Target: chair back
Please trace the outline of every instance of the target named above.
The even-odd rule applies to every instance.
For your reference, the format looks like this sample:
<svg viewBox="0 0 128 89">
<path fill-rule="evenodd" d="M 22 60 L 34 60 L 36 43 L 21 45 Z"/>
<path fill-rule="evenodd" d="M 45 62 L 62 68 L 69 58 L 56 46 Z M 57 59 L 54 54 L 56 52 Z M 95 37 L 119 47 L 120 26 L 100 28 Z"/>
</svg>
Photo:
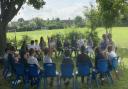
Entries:
<svg viewBox="0 0 128 89">
<path fill-rule="evenodd" d="M 80 63 L 80 65 L 79 63 L 77 67 L 78 71 L 78 75 L 81 76 L 88 76 L 90 73 L 90 69 L 89 65 L 88 65 L 84 63 Z"/>
<path fill-rule="evenodd" d="M 73 64 L 69 63 L 70 64 L 61 64 L 61 76 L 64 77 L 73 77 Z"/>
<path fill-rule="evenodd" d="M 109 67 L 108 66 L 108 60 L 103 59 L 99 59 L 97 62 L 97 68 L 98 72 L 103 73 L 108 72 L 109 68 L 108 70 Z"/>
<path fill-rule="evenodd" d="M 55 63 L 45 63 L 43 64 L 44 70 L 44 76 L 47 77 L 55 77 L 56 75 L 56 67 Z"/>
<path fill-rule="evenodd" d="M 118 57 L 114 57 L 111 61 L 112 65 L 112 69 L 117 69 L 118 65 Z"/>
<path fill-rule="evenodd" d="M 15 74 L 19 76 L 20 76 L 24 75 L 25 71 L 24 64 L 20 63 L 15 63 L 14 70 L 15 70 Z"/>
<path fill-rule="evenodd" d="M 31 77 L 35 77 L 39 76 L 38 69 L 37 65 L 33 64 L 29 64 L 29 69 L 28 67 L 29 73 L 30 78 Z"/>
</svg>

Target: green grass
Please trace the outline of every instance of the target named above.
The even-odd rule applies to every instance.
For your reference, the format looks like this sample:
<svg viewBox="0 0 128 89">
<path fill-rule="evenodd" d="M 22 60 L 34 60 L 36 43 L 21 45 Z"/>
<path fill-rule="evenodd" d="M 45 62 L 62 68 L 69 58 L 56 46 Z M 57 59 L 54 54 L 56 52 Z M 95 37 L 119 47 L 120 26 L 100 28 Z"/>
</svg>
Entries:
<svg viewBox="0 0 128 89">
<path fill-rule="evenodd" d="M 118 50 L 118 54 L 122 57 L 123 57 L 123 61 L 125 68 L 122 72 L 121 70 L 120 79 L 121 80 L 115 80 L 115 83 L 111 86 L 107 85 L 109 84 L 104 85 L 101 89 L 128 89 L 128 64 L 127 66 L 128 62 L 128 49 L 125 48 L 128 48 L 128 40 L 127 42 L 128 37 L 127 32 L 128 34 L 128 27 L 114 27 L 112 32 L 113 34 L 113 38 L 119 48 Z M 47 36 L 51 36 L 53 34 L 59 33 L 66 34 L 72 31 L 76 31 L 85 33 L 85 32 L 89 30 L 86 28 L 80 28 L 78 29 L 74 28 L 76 29 L 72 28 L 67 28 L 69 29 L 53 30 L 44 31 L 46 30 L 37 31 L 23 32 L 18 32 L 16 33 L 17 37 L 17 40 L 20 40 L 22 37 L 22 35 L 26 35 L 30 36 L 34 39 L 38 39 L 38 41 L 40 37 L 43 36 L 45 39 L 46 41 L 47 37 Z M 10 82 L 4 81 L 3 80 L 3 79 L 1 75 L 1 72 L 0 74 L 0 89 L 11 89 L 9 83 Z M 99 36 L 100 38 L 104 32 L 105 34 L 105 29 L 103 28 L 99 28 L 97 29 Z M 8 33 L 8 37 L 10 38 L 14 38 L 14 33 L 12 32 L 13 33 Z M 60 59 L 54 59 L 54 60 L 57 64 L 58 67 L 61 61 Z M 86 85 L 83 85 L 83 88 L 80 89 L 87 89 L 84 86 Z M 72 87 L 68 88 L 66 89 L 72 89 L 70 88 Z M 62 88 L 65 89 L 65 88 L 66 87 Z M 95 89 L 97 88 L 92 88 Z"/>
<path fill-rule="evenodd" d="M 36 31 L 22 32 L 18 32 L 16 33 L 17 39 L 18 40 L 20 40 L 21 39 L 23 35 L 27 35 L 31 37 L 33 39 L 38 39 L 39 40 L 42 35 L 45 39 L 46 41 L 47 37 L 47 36 L 51 36 L 52 34 L 63 33 L 61 34 L 66 34 L 72 31 L 76 31 L 85 33 L 85 32 L 89 30 L 86 28 L 67 28 L 69 29 L 65 29 L 51 30 L 40 30 Z M 127 36 L 128 31 L 128 27 L 114 27 L 112 32 L 113 34 L 113 38 L 116 43 L 118 47 L 124 48 L 128 48 L 128 44 L 127 46 L 128 42 L 127 40 L 128 38 L 128 34 Z M 101 37 L 104 32 L 105 34 L 105 29 L 103 28 L 98 28 L 97 30 L 99 34 L 99 37 Z M 14 38 L 15 34 L 14 32 L 10 32 L 12 33 L 8 33 L 7 36 L 9 38 Z"/>
</svg>

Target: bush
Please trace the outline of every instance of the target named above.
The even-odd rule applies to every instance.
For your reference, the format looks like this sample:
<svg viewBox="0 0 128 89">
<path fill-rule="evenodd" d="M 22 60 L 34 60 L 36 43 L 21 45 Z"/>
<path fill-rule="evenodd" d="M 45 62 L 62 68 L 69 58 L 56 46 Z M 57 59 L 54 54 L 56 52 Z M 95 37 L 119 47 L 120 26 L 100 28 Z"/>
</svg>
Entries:
<svg viewBox="0 0 128 89">
<path fill-rule="evenodd" d="M 23 35 L 22 38 L 18 43 L 18 47 L 21 46 L 24 41 L 27 43 L 25 44 L 29 44 L 32 39 L 31 37 L 27 35 Z"/>
<path fill-rule="evenodd" d="M 94 48 L 98 46 L 100 39 L 98 36 L 98 32 L 95 31 L 91 32 L 87 31 L 89 32 L 86 32 L 86 39 L 88 39 L 91 35 L 91 37 L 93 41 Z"/>
<path fill-rule="evenodd" d="M 73 31 L 71 32 L 66 35 L 66 39 L 72 40 L 74 37 L 74 35 L 76 39 L 81 38 L 79 37 L 86 38 L 86 34 L 84 33 L 79 32 L 75 31 Z"/>
</svg>

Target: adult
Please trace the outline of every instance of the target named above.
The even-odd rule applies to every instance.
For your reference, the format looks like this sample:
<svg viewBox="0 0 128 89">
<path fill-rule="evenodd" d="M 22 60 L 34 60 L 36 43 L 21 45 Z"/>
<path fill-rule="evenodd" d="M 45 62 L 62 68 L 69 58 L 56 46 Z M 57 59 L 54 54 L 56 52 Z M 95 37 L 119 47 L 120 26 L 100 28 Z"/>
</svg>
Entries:
<svg viewBox="0 0 128 89">
<path fill-rule="evenodd" d="M 59 38 L 58 39 L 57 37 L 56 46 L 58 52 L 58 56 L 63 52 L 62 43 L 61 39 Z"/>
<path fill-rule="evenodd" d="M 46 46 L 46 41 L 45 43 L 43 36 L 42 38 L 41 36 L 39 45 L 41 50 L 43 51 L 44 50 Z"/>
</svg>

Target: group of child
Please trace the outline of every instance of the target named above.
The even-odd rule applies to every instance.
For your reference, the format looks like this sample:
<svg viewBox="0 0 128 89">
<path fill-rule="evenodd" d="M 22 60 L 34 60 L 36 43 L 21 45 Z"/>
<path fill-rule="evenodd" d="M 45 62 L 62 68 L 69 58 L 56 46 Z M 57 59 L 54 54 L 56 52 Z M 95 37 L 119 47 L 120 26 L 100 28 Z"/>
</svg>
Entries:
<svg viewBox="0 0 128 89">
<path fill-rule="evenodd" d="M 43 37 L 40 38 L 40 42 L 38 45 L 38 40 L 32 40 L 30 45 L 27 45 L 25 41 L 24 41 L 22 46 L 18 53 L 14 47 L 10 45 L 9 44 L 5 50 L 4 60 L 5 62 L 5 67 L 9 68 L 10 72 L 9 74 L 10 76 L 13 72 L 14 64 L 17 63 L 23 63 L 27 68 L 28 64 L 33 64 L 37 65 L 37 66 L 39 70 L 43 70 L 43 69 L 39 62 L 39 56 L 40 52 L 43 52 L 43 63 L 53 63 L 53 61 L 52 52 L 57 51 L 62 51 L 64 55 L 63 56 L 62 60 L 62 64 L 69 64 L 69 63 L 73 65 L 74 67 L 74 62 L 72 57 L 71 54 L 71 50 L 69 49 L 73 48 L 73 50 L 75 50 L 79 47 L 80 52 L 76 55 L 76 66 L 81 63 L 88 63 L 90 67 L 93 67 L 97 65 L 97 61 L 101 59 L 110 61 L 111 60 L 115 57 L 117 57 L 116 50 L 116 46 L 112 39 L 112 35 L 110 34 L 103 34 L 102 38 L 103 38 L 101 42 L 100 42 L 98 47 L 94 49 L 95 59 L 95 63 L 92 63 L 90 56 L 88 55 L 89 51 L 87 53 L 87 46 L 88 48 L 89 49 L 91 49 L 91 52 L 94 48 L 93 47 L 93 43 L 91 37 L 89 40 L 87 45 L 84 44 L 84 40 L 82 38 L 77 41 L 76 40 L 77 39 L 72 39 L 75 41 L 73 45 L 74 45 L 73 47 L 69 44 L 68 40 L 66 40 L 64 41 L 64 45 L 62 45 L 62 42 L 60 38 L 59 38 L 55 40 L 53 38 L 49 38 L 48 41 L 48 46 L 47 48 L 46 43 L 43 38 Z M 81 77 L 81 81 L 84 82 L 84 77 Z M 65 79 L 65 84 L 67 84 L 70 82 L 66 80 Z M 79 46 L 77 48 L 77 42 L 78 42 Z M 53 79 L 51 79 L 52 81 L 53 83 Z M 63 48 L 61 47 L 64 46 Z M 93 65 L 94 64 L 96 65 Z M 52 83 L 51 84 L 52 86 Z"/>
</svg>

